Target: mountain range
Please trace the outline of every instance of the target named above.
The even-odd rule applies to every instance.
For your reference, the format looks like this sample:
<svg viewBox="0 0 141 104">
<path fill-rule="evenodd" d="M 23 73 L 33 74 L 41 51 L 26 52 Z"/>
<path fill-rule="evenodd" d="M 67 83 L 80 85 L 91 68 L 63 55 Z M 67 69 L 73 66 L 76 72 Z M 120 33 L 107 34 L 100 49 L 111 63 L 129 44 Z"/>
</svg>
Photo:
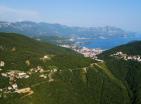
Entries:
<svg viewBox="0 0 141 104">
<path fill-rule="evenodd" d="M 120 35 L 120 36 L 124 36 L 128 34 L 128 33 L 123 30 L 122 29 L 110 26 L 100 27 L 72 27 L 59 24 L 51 24 L 43 22 L 38 23 L 29 21 L 15 22 L 2 22 L 1 20 L 0 25 L 0 31 L 3 32 L 14 32 L 28 35 L 33 36 L 37 36 L 41 35 L 42 36 L 54 35 L 67 36 L 73 36 L 71 35 L 80 36 L 78 35 L 82 36 L 86 36 L 84 35 L 88 36 L 88 35 L 97 37 L 98 36 L 105 36 L 110 37 Z"/>
<path fill-rule="evenodd" d="M 141 39 L 140 35 L 137 35 L 139 34 L 133 32 L 129 32 L 122 30 L 122 29 L 111 26 L 99 27 L 75 27 L 58 24 L 53 24 L 42 22 L 37 23 L 37 22 L 26 21 L 18 22 L 5 22 L 1 21 L 0 24 L 0 32 L 11 32 L 23 34 L 27 36 L 32 37 L 39 40 L 46 41 L 57 44 L 73 44 L 78 45 L 82 47 L 96 48 L 109 49 L 119 45 L 127 43 L 127 42 L 139 39 Z M 108 43 L 109 45 L 106 44 Z"/>
</svg>

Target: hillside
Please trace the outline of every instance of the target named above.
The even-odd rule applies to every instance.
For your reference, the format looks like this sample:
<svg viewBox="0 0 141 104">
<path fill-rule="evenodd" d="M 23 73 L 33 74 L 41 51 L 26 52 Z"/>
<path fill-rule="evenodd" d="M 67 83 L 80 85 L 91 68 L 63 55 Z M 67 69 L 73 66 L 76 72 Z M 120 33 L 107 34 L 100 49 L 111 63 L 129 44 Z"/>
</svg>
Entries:
<svg viewBox="0 0 141 104">
<path fill-rule="evenodd" d="M 141 51 L 141 41 L 135 41 L 133 42 L 116 47 L 110 50 L 105 51 L 105 52 L 100 55 L 99 54 L 99 58 L 103 59 L 107 66 L 116 77 L 121 80 L 125 83 L 126 83 L 129 88 L 128 88 L 130 93 L 130 97 L 132 104 L 141 104 L 141 87 L 140 89 L 141 83 Z"/>
<path fill-rule="evenodd" d="M 115 65 L 113 70 L 108 67 L 107 60 L 103 62 L 98 62 L 89 58 L 85 58 L 81 55 L 69 49 L 59 47 L 51 44 L 40 42 L 19 34 L 11 33 L 0 33 L 0 104 L 60 104 L 118 104 L 138 104 L 136 103 L 131 103 L 131 99 L 130 92 L 133 92 L 130 89 L 129 83 L 125 83 L 127 82 L 118 75 L 125 74 L 120 72 L 114 73 Z"/>
<path fill-rule="evenodd" d="M 82 57 L 82 55 L 76 53 L 68 49 L 63 48 L 53 45 L 36 41 L 34 40 L 21 35 L 14 34 L 9 33 L 5 34 L 6 33 L 1 33 L 0 36 L 1 56 L 0 56 L 2 60 L 7 60 L 7 65 L 4 67 L 7 69 L 11 69 L 20 68 L 20 70 L 26 70 L 27 68 L 26 64 L 25 66 L 25 61 L 27 60 L 31 61 L 31 66 L 28 68 L 33 67 L 38 64 L 38 65 L 42 65 L 42 63 L 40 59 L 46 55 L 47 55 L 53 59 L 45 63 L 48 64 L 52 64 L 52 63 L 56 66 L 63 69 L 68 68 L 74 68 L 87 66 L 92 60 L 88 59 Z M 62 66 L 59 66 L 61 62 Z M 43 66 L 46 68 L 46 67 L 44 64 Z M 21 69 L 21 65 L 22 63 L 22 67 Z M 17 61 L 18 60 L 20 61 Z"/>
</svg>

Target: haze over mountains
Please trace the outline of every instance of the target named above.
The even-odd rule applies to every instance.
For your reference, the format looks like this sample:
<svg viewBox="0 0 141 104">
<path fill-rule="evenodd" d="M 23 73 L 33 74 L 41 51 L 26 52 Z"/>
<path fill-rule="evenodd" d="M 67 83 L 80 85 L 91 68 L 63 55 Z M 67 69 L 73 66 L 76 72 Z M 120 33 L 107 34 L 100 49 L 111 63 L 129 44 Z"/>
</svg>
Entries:
<svg viewBox="0 0 141 104">
<path fill-rule="evenodd" d="M 109 26 L 103 27 L 86 27 L 88 28 L 84 27 L 71 27 L 59 24 L 51 24 L 43 22 L 38 23 L 29 21 L 24 21 L 22 22 L 0 22 L 0 31 L 2 32 L 7 31 L 12 32 L 27 33 L 25 34 L 34 36 L 39 35 L 45 36 L 50 35 L 61 35 L 66 36 L 64 35 L 68 36 L 73 35 L 79 36 L 77 35 L 83 36 L 87 35 L 98 36 L 103 36 L 107 35 L 107 37 L 117 36 L 119 34 L 121 36 L 127 35 L 127 33 L 121 29 L 119 28 Z"/>
<path fill-rule="evenodd" d="M 132 32 L 127 32 L 119 28 L 114 27 L 110 26 L 100 27 L 71 27 L 59 24 L 51 24 L 43 22 L 38 23 L 29 21 L 15 22 L 2 22 L 1 20 L 0 25 L 0 32 L 13 32 L 28 35 L 26 36 L 35 37 L 41 39 L 45 38 L 46 37 L 58 37 L 56 38 L 62 37 L 64 40 L 64 37 L 67 38 L 67 41 L 72 41 L 76 44 L 81 44 L 81 46 L 84 46 L 92 48 L 99 48 L 108 49 L 121 44 L 138 39 L 139 38 L 137 34 Z M 109 43 L 110 45 L 108 46 L 107 47 L 105 43 Z M 53 43 L 57 43 L 58 41 L 59 40 L 54 40 L 55 42 Z"/>
</svg>

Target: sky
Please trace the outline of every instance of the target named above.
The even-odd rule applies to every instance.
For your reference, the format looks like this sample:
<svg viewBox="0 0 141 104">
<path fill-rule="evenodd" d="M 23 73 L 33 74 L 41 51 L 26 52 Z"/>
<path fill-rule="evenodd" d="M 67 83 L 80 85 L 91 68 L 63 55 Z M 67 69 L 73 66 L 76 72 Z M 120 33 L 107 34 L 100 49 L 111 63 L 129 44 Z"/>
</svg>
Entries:
<svg viewBox="0 0 141 104">
<path fill-rule="evenodd" d="M 92 27 L 92 26 L 96 27 L 97 26 L 106 26 L 108 25 L 122 28 L 128 31 L 141 32 L 141 0 L 0 0 L 0 21 L 29 21 L 42 22 L 55 23 L 59 23 L 64 25 L 73 26 Z"/>
</svg>

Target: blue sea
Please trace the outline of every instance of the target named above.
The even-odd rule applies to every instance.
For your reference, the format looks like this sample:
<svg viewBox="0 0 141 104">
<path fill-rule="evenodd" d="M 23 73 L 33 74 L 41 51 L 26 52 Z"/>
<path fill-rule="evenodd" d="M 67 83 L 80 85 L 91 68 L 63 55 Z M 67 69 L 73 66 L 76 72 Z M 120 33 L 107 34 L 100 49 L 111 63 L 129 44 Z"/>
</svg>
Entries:
<svg viewBox="0 0 141 104">
<path fill-rule="evenodd" d="M 123 37 L 119 37 L 107 39 L 101 39 L 87 40 L 81 40 L 80 42 L 86 43 L 85 44 L 81 44 L 82 47 L 93 48 L 94 48 L 109 49 L 114 47 L 117 46 L 128 43 L 133 41 L 140 40 L 141 40 L 141 35 L 134 35 L 136 36 Z"/>
</svg>

